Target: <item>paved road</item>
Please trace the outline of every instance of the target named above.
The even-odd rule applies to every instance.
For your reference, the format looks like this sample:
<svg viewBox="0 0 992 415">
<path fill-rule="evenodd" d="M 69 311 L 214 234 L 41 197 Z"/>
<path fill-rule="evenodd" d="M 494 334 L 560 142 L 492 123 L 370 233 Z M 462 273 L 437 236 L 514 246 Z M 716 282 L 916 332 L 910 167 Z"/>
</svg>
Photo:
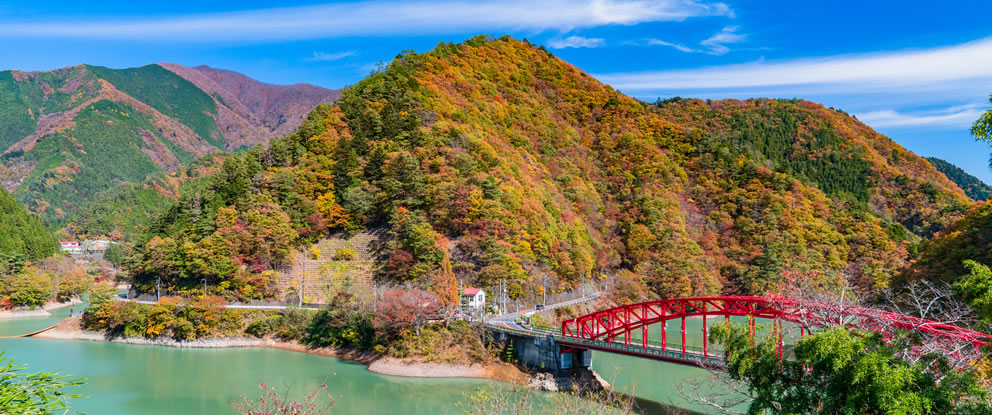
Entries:
<svg viewBox="0 0 992 415">
<path fill-rule="evenodd" d="M 321 309 L 313 307 L 301 307 L 281 305 L 245 305 L 229 304 L 224 306 L 225 308 L 236 309 L 251 309 L 274 310 L 282 310 L 290 308 L 305 310 L 311 310 L 316 311 Z M 153 305 L 158 303 L 155 301 L 149 301 L 128 299 L 124 299 L 119 297 L 115 297 L 118 301 L 133 302 L 139 304 L 144 304 Z"/>
<path fill-rule="evenodd" d="M 504 326 L 511 329 L 540 333 L 528 327 L 520 326 L 516 321 L 518 317 L 525 313 L 538 310 L 532 309 L 527 309 L 517 312 L 504 314 L 488 318 L 486 323 L 497 326 Z M 576 299 L 558 303 L 546 305 L 545 310 L 551 310 L 557 308 L 583 303 L 594 300 L 602 296 L 603 292 L 600 291 L 587 296 Z"/>
<path fill-rule="evenodd" d="M 537 310 L 531 309 L 527 309 L 517 312 L 504 314 L 488 318 L 487 322 L 491 324 L 500 325 L 505 325 L 513 329 L 531 331 L 530 329 L 522 327 L 515 322 L 515 319 L 524 313 Z M 305 310 L 320 310 L 319 308 L 311 307 L 300 307 L 280 305 L 236 305 L 230 304 L 224 306 L 225 308 L 240 309 L 285 310 L 283 309 L 293 308 Z M 590 295 L 573 300 L 547 305 L 544 310 L 548 310 L 586 302 L 594 300 L 602 296 L 603 292 L 597 292 Z M 150 301 L 127 299 L 115 297 L 119 301 L 134 302 L 140 304 L 148 304 L 153 305 L 158 303 L 155 301 Z"/>
</svg>

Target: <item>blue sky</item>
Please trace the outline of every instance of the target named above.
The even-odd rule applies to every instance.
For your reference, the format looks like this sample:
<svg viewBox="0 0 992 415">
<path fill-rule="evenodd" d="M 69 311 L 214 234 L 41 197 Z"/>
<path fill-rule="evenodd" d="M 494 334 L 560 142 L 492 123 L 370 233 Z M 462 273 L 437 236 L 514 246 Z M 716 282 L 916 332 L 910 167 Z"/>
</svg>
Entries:
<svg viewBox="0 0 992 415">
<path fill-rule="evenodd" d="M 987 106 L 992 89 L 992 1 L 836 1 L 572 0 L 504 0 L 388 2 L 264 1 L 213 2 L 177 0 L 169 2 L 97 1 L 0 2 L 0 69 L 45 70 L 82 63 L 128 68 L 155 62 L 173 62 L 190 66 L 202 64 L 239 71 L 262 81 L 277 83 L 306 82 L 335 89 L 358 81 L 378 64 L 407 49 L 425 51 L 442 41 L 460 41 L 479 33 L 507 34 L 549 46 L 554 53 L 630 95 L 648 100 L 676 95 L 709 98 L 800 97 L 843 109 L 920 155 L 943 157 L 992 184 L 987 145 L 975 142 L 968 132 L 969 125 Z"/>
</svg>

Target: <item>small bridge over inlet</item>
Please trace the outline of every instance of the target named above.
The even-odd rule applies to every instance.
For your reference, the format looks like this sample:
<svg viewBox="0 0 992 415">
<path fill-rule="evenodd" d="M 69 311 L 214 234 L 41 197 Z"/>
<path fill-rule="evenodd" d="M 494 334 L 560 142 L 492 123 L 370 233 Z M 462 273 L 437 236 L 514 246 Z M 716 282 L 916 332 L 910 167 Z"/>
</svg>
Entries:
<svg viewBox="0 0 992 415">
<path fill-rule="evenodd" d="M 713 349 L 708 341 L 708 331 L 714 319 L 718 321 L 745 320 L 753 340 L 757 337 L 759 323 L 776 341 L 779 356 L 787 355 L 786 333 L 797 333 L 800 338 L 813 330 L 828 326 L 841 325 L 880 333 L 887 339 L 899 331 L 910 330 L 926 336 L 944 353 L 951 355 L 972 354 L 992 342 L 990 335 L 951 325 L 864 307 L 845 307 L 834 304 L 752 296 L 723 296 L 657 300 L 611 308 L 563 321 L 560 328 L 526 326 L 504 318 L 490 321 L 489 328 L 515 338 L 514 344 L 519 358 L 528 365 L 545 367 L 556 371 L 577 367 L 587 367 L 591 361 L 591 350 L 607 352 L 694 366 L 721 368 L 725 366 L 722 351 Z M 692 322 L 692 328 L 687 328 L 687 319 Z M 677 331 L 674 340 L 670 331 Z M 676 325 L 674 330 L 669 329 L 670 324 Z M 700 345 L 692 348 L 688 343 Z"/>
</svg>

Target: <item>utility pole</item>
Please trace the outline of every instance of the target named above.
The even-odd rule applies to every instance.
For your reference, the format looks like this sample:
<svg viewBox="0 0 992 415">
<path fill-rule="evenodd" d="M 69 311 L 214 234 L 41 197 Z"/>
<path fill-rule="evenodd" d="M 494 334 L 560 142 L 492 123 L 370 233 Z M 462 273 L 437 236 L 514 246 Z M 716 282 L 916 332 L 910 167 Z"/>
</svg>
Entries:
<svg viewBox="0 0 992 415">
<path fill-rule="evenodd" d="M 543 278 L 543 291 L 542 289 L 543 296 L 542 305 L 545 306 L 547 305 L 546 301 L 547 297 L 547 275 L 545 274 Z"/>
<path fill-rule="evenodd" d="M 156 276 L 156 302 L 159 302 L 160 300 L 160 283 L 161 281 L 159 276 Z"/>
<path fill-rule="evenodd" d="M 299 293 L 298 298 L 298 307 L 302 309 L 303 301 L 303 287 L 302 278 L 298 283 L 298 289 Z"/>
<path fill-rule="evenodd" d="M 302 308 L 303 302 L 303 281 L 305 280 L 307 259 L 307 251 L 304 247 L 302 254 L 302 259 L 303 267 L 300 280 L 298 284 L 299 294 L 299 300 L 298 307 Z"/>
<path fill-rule="evenodd" d="M 506 314 L 508 311 L 506 303 L 508 298 L 507 291 L 506 283 L 505 279 L 501 281 L 501 286 L 502 304 L 503 314 Z"/>
<path fill-rule="evenodd" d="M 204 279 L 202 279 L 203 286 L 204 298 L 208 297 L 207 296 L 207 281 L 204 277 Z"/>
</svg>

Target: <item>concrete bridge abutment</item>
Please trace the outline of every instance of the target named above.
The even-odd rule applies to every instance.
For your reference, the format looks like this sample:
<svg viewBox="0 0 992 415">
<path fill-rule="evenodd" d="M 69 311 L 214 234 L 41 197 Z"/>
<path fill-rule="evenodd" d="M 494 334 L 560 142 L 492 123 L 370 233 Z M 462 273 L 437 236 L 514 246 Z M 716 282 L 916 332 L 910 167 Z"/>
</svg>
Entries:
<svg viewBox="0 0 992 415">
<path fill-rule="evenodd" d="M 592 362 L 592 350 L 586 349 L 563 348 L 551 335 L 542 337 L 500 332 L 500 336 L 511 344 L 515 358 L 525 366 L 541 370 L 545 370 L 555 373 L 561 373 L 577 369 L 589 369 Z"/>
</svg>

